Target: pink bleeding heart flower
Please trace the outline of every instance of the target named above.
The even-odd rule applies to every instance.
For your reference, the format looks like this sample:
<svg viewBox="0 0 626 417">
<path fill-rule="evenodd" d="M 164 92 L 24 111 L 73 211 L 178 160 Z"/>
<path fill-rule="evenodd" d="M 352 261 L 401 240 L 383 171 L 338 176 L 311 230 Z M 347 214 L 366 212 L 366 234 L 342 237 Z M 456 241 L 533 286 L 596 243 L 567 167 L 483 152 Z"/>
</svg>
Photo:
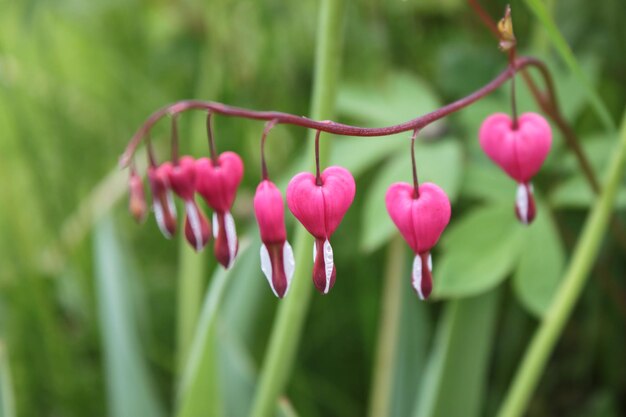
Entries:
<svg viewBox="0 0 626 417">
<path fill-rule="evenodd" d="M 286 194 L 289 209 L 305 228 L 315 237 L 313 279 L 316 288 L 325 295 L 334 285 L 336 274 L 333 257 L 333 252 L 329 240 L 353 201 L 355 193 L 355 181 L 349 171 L 339 166 L 331 166 L 324 170 L 320 177 L 319 186 L 313 173 L 304 172 L 297 174 L 288 185 Z"/>
<path fill-rule="evenodd" d="M 133 167 L 131 167 L 129 181 L 129 210 L 136 221 L 140 223 L 145 220 L 147 213 L 147 208 L 144 191 L 143 182 L 141 178 Z"/>
<path fill-rule="evenodd" d="M 451 208 L 449 200 L 445 192 L 435 184 L 425 183 L 418 187 L 419 197 L 415 192 L 415 187 L 407 183 L 399 182 L 390 186 L 386 194 L 386 205 L 388 213 L 406 241 L 415 253 L 412 271 L 412 285 L 421 299 L 428 299 L 433 287 L 432 276 L 432 259 L 429 251 L 434 247 L 450 220 Z"/>
<path fill-rule="evenodd" d="M 176 209 L 172 195 L 169 179 L 169 174 L 172 168 L 171 163 L 167 162 L 157 167 L 153 166 L 149 167 L 147 172 L 152 194 L 153 208 L 159 228 L 165 237 L 169 239 L 175 234 L 177 226 L 176 219 Z"/>
<path fill-rule="evenodd" d="M 512 119 L 507 115 L 502 113 L 490 115 L 482 124 L 479 133 L 480 145 L 485 153 L 512 178 L 519 183 L 516 196 L 516 214 L 522 223 L 529 224 L 534 219 L 536 212 L 532 189 L 530 182 L 533 176 L 539 171 L 549 152 L 552 140 L 552 135 L 550 125 L 541 115 L 534 113 L 525 113 L 518 118 L 518 126 L 514 128 Z"/>
<path fill-rule="evenodd" d="M 275 184 L 268 180 L 263 180 L 257 187 L 254 199 L 254 211 L 258 223 L 263 244 L 260 251 L 261 267 L 275 295 L 282 299 L 288 290 L 293 276 L 295 266 L 295 262 L 292 249 L 286 237 L 286 231 L 284 219 L 284 208 L 282 196 Z"/>
<path fill-rule="evenodd" d="M 202 158 L 196 161 L 195 167 L 196 173 L 196 191 L 203 196 L 209 206 L 214 209 L 213 220 L 213 233 L 215 240 L 214 253 L 219 262 L 226 268 L 230 268 L 234 262 L 238 249 L 238 244 L 234 220 L 230 211 L 236 196 L 237 188 L 243 178 L 243 163 L 240 157 L 234 152 L 225 152 L 220 154 L 215 165 L 210 158 Z"/>
<path fill-rule="evenodd" d="M 211 228 L 205 216 L 196 203 L 194 198 L 196 181 L 195 162 L 193 158 L 189 156 L 184 156 L 169 170 L 169 180 L 172 188 L 175 193 L 184 200 L 186 214 L 184 227 L 186 239 L 194 249 L 198 252 L 202 250 L 208 241 L 211 233 Z"/>
</svg>

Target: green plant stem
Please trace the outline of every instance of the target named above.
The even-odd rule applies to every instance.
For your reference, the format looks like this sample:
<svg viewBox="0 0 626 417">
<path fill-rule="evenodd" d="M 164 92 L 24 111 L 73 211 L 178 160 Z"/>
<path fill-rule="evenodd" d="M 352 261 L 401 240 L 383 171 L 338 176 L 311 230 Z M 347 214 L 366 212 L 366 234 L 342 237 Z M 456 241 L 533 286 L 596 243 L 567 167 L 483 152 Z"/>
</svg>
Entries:
<svg viewBox="0 0 626 417">
<path fill-rule="evenodd" d="M 6 345 L 3 339 L 0 339 L 0 417 L 14 417 L 16 414 L 15 409 L 14 390 L 11 375 L 10 364 Z"/>
<path fill-rule="evenodd" d="M 290 290 L 285 299 L 281 301 L 271 335 L 250 415 L 254 417 L 268 417 L 274 415 L 278 398 L 284 390 L 302 331 L 313 287 L 310 278 L 312 265 L 311 256 L 312 239 L 302 226 L 298 226 L 294 245 L 297 264 Z M 318 120 L 331 118 L 334 108 L 339 70 L 342 33 L 342 20 L 343 0 L 323 0 L 320 8 L 318 28 L 311 110 L 311 118 Z M 327 160 L 330 152 L 327 140 L 320 143 L 320 157 L 322 161 Z M 309 144 L 314 138 L 315 131 L 310 131 Z"/>
<path fill-rule="evenodd" d="M 517 371 L 512 384 L 498 413 L 498 417 L 514 417 L 522 415 L 545 367 L 547 361 L 580 295 L 598 253 L 602 239 L 608 226 L 612 208 L 623 173 L 626 162 L 626 112 L 623 117 L 619 140 L 616 147 L 601 194 L 592 209 L 563 280 L 546 315 L 536 332 Z"/>
<path fill-rule="evenodd" d="M 405 257 L 405 251 L 404 242 L 401 236 L 397 235 L 389 244 L 387 255 L 387 263 L 384 275 L 383 299 L 380 314 L 378 337 L 370 397 L 369 411 L 368 416 L 373 417 L 384 416 L 389 414 L 392 390 L 394 366 L 397 349 L 399 326 L 402 304 L 402 277 L 404 273 Z"/>
<path fill-rule="evenodd" d="M 183 234 L 179 238 L 179 267 L 177 275 L 178 292 L 177 297 L 177 355 L 178 375 L 182 375 L 184 369 L 191 344 L 195 334 L 196 326 L 203 299 L 203 277 L 205 273 L 205 257 L 193 251 L 187 243 Z"/>
</svg>

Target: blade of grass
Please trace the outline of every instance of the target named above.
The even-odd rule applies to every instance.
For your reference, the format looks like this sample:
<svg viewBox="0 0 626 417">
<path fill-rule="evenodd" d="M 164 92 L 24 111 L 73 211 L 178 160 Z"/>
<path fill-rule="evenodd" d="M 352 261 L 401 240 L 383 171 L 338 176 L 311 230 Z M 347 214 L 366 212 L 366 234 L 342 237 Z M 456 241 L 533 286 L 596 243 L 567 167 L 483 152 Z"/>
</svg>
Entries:
<svg viewBox="0 0 626 417">
<path fill-rule="evenodd" d="M 405 255 L 404 240 L 398 235 L 393 238 L 388 246 L 387 257 L 387 263 L 384 276 L 384 282 L 383 299 L 381 308 L 378 337 L 372 382 L 372 387 L 370 392 L 369 417 L 388 415 L 390 410 L 393 374 L 395 366 L 398 338 L 400 316 L 402 305 L 401 301 L 403 288 L 402 283 L 402 276 L 404 275 Z"/>
<path fill-rule="evenodd" d="M 257 390 L 250 415 L 256 417 L 269 417 L 274 415 L 278 398 L 284 390 L 302 331 L 313 287 L 310 282 L 312 238 L 301 225 L 296 230 L 295 249 L 296 269 L 288 296 L 281 302 L 272 332 L 260 376 Z M 331 118 L 335 106 L 342 39 L 343 0 L 324 0 L 321 4 L 318 25 L 313 92 L 311 110 L 311 118 L 319 120 Z M 320 146 L 320 159 L 322 163 L 328 160 L 330 153 L 329 141 L 321 141 Z M 309 144 L 313 140 L 315 132 L 309 132 Z"/>
<path fill-rule="evenodd" d="M 545 29 L 551 42 L 569 69 L 575 74 L 586 91 L 592 106 L 607 131 L 612 133 L 616 131 L 616 127 L 608 109 L 586 76 L 564 37 L 561 33 L 545 4 L 540 0 L 525 0 L 526 4 L 539 20 Z"/>
<path fill-rule="evenodd" d="M 164 416 L 163 409 L 155 394 L 149 374 L 140 349 L 139 334 L 129 299 L 128 282 L 136 275 L 130 264 L 128 251 L 124 249 L 115 229 L 115 224 L 109 216 L 104 216 L 95 227 L 94 242 L 95 272 L 99 317 L 106 368 L 106 377 L 110 415 L 118 417 L 133 417 L 141 415 Z"/>
<path fill-rule="evenodd" d="M 491 349 L 500 290 L 494 290 L 476 297 L 460 299 L 447 302 L 444 313 L 439 325 L 436 338 L 416 402 L 414 416 L 419 417 L 471 417 L 480 415 L 483 411 L 482 403 L 484 398 L 487 372 Z"/>
<path fill-rule="evenodd" d="M 606 232 L 613 207 L 626 162 L 626 111 L 622 118 L 619 140 L 615 147 L 615 151 L 607 172 L 606 180 L 601 188 L 602 191 L 586 221 L 581 237 L 577 244 L 567 270 L 547 313 L 533 337 L 498 413 L 499 417 L 514 417 L 523 415 L 531 396 L 540 378 L 551 353 L 579 297 L 599 251 L 602 239 Z"/>
<path fill-rule="evenodd" d="M 206 258 L 192 249 L 190 247 L 182 234 L 179 238 L 179 267 L 177 275 L 178 284 L 177 309 L 177 358 L 179 375 L 182 375 L 187 359 L 188 354 L 194 335 L 201 307 L 202 297 L 203 277 L 205 273 Z"/>
<path fill-rule="evenodd" d="M 218 382 L 217 348 L 215 339 L 218 310 L 223 300 L 223 296 L 230 278 L 237 275 L 240 268 L 240 263 L 235 263 L 234 267 L 228 271 L 218 267 L 214 273 L 206 293 L 194 335 L 180 381 L 177 398 L 178 409 L 176 416 L 181 417 L 202 415 L 219 416 L 223 414 Z M 239 256 L 243 258 L 250 249 L 249 241 L 242 239 L 240 243 Z"/>
<path fill-rule="evenodd" d="M 7 351 L 4 341 L 0 338 L 0 417 L 16 417 L 13 386 Z"/>
</svg>

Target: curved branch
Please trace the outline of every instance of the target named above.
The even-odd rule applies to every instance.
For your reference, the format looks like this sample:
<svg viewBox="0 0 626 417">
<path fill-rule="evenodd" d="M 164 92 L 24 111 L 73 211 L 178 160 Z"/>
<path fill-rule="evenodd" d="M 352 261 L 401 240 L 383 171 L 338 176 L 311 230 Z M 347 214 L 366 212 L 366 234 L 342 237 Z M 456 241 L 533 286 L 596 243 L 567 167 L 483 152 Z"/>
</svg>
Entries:
<svg viewBox="0 0 626 417">
<path fill-rule="evenodd" d="M 331 121 L 317 121 L 287 113 L 272 111 L 256 111 L 215 102 L 195 100 L 185 100 L 174 103 L 154 112 L 138 130 L 131 139 L 120 159 L 119 163 L 122 168 L 128 166 L 136 149 L 141 141 L 155 124 L 162 118 L 168 115 L 172 116 L 189 110 L 196 109 L 208 111 L 212 113 L 257 120 L 276 121 L 276 124 L 290 124 L 338 135 L 367 137 L 386 136 L 412 130 L 421 129 L 433 122 L 459 110 L 469 105 L 491 93 L 514 75 L 517 71 L 530 66 L 538 68 L 543 74 L 546 65 L 534 57 L 521 57 L 516 59 L 512 66 L 508 67 L 489 83 L 469 95 L 431 112 L 403 123 L 386 127 L 374 128 L 367 128 L 348 125 Z"/>
</svg>

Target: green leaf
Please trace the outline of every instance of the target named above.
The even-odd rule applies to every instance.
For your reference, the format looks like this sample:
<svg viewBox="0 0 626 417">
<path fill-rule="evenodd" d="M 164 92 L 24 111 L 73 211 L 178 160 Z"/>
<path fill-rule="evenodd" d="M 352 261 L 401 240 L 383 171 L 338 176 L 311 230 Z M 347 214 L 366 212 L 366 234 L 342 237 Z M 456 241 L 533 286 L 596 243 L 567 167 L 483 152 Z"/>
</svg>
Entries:
<svg viewBox="0 0 626 417">
<path fill-rule="evenodd" d="M 585 74 L 564 37 L 559 30 L 554 20 L 547 9 L 544 3 L 540 0 L 525 0 L 526 4 L 540 21 L 545 29 L 550 40 L 560 56 L 573 74 L 577 77 L 579 84 L 584 88 L 595 111 L 604 125 L 605 129 L 609 132 L 616 133 L 616 126 L 611 116 L 609 111 L 597 92 L 592 85 Z"/>
<path fill-rule="evenodd" d="M 392 386 L 390 416 L 397 417 L 409 416 L 414 406 L 416 389 L 421 386 L 424 369 L 427 363 L 428 353 L 428 346 L 432 337 L 433 327 L 430 308 L 427 304 L 417 300 L 415 293 L 409 287 L 409 276 L 405 276 L 403 282 L 398 340 L 395 356 Z M 404 271 L 409 271 L 408 264 Z"/>
<path fill-rule="evenodd" d="M 524 230 L 524 241 L 518 265 L 513 280 L 513 285 L 518 298 L 528 311 L 540 317 L 545 314 L 554 296 L 561 278 L 565 262 L 565 252 L 559 236 L 558 231 L 548 207 L 542 204 L 538 204 L 536 217 L 532 224 Z"/>
<path fill-rule="evenodd" d="M 188 353 L 193 339 L 202 302 L 202 292 L 207 260 L 203 253 L 197 253 L 189 246 L 183 234 L 179 238 L 179 263 L 177 275 L 178 286 L 177 301 L 177 363 L 179 371 L 181 375 L 187 360 Z"/>
<path fill-rule="evenodd" d="M 443 317 L 438 327 L 437 334 L 417 398 L 413 415 L 417 417 L 474 417 L 482 414 L 484 397 L 487 383 L 487 374 L 497 313 L 497 307 L 501 292 L 493 291 L 476 297 L 450 301 L 446 304 Z"/>
<path fill-rule="evenodd" d="M 463 175 L 463 182 L 461 191 L 464 196 L 476 198 L 487 202 L 504 203 L 511 203 L 515 196 L 516 185 L 514 181 L 509 178 L 497 167 L 491 163 L 481 163 L 473 162 L 468 164 Z"/>
<path fill-rule="evenodd" d="M 413 74 L 402 72 L 396 72 L 383 79 L 368 83 L 347 83 L 340 88 L 337 105 L 339 114 L 356 120 L 368 126 L 381 126 L 394 124 L 412 119 L 439 107 L 441 103 L 427 83 Z M 379 138 L 343 137 L 339 140 L 334 141 L 330 159 L 331 164 L 338 164 L 350 170 L 356 177 L 373 165 L 395 153 L 400 149 L 408 146 L 405 139 L 410 138 L 411 132 Z M 425 129 L 422 133 L 427 135 L 431 127 Z M 358 152 L 353 151 L 358 148 Z"/>
<path fill-rule="evenodd" d="M 115 229 L 115 225 L 111 217 L 106 216 L 96 225 L 94 240 L 95 273 L 100 324 L 106 368 L 107 391 L 110 415 L 118 417 L 134 417 L 142 415 L 159 416 L 164 415 L 162 407 L 157 398 L 140 347 L 139 335 L 129 294 L 129 281 L 136 279 L 136 273 L 130 264 L 131 254 L 123 245 Z"/>
<path fill-rule="evenodd" d="M 440 102 L 430 86 L 423 80 L 410 73 L 404 72 L 395 72 L 384 78 L 373 82 L 356 84 L 347 82 L 341 87 L 337 99 L 337 110 L 339 114 L 358 120 L 366 121 L 371 125 L 383 124 L 381 125 L 400 123 L 417 117 L 440 107 Z"/>
<path fill-rule="evenodd" d="M 442 235 L 441 245 L 446 253 L 439 259 L 434 258 L 434 297 L 439 298 L 462 297 L 475 295 L 488 290 L 499 284 L 513 268 L 517 260 L 524 227 L 517 220 L 514 213 L 513 201 L 510 205 L 496 205 L 476 210 L 459 221 L 455 221 L 453 213 L 452 227 Z"/>
<path fill-rule="evenodd" d="M 386 210 L 385 201 L 385 195 L 388 188 L 392 183 L 399 181 L 412 182 L 411 163 L 409 151 L 409 144 L 407 139 L 406 144 L 406 150 L 398 153 L 388 161 L 368 189 L 365 199 L 365 211 L 363 217 L 363 235 L 361 244 L 364 250 L 369 251 L 376 250 L 393 236 L 397 231 Z M 453 139 L 442 139 L 441 141 L 430 143 L 417 143 L 416 148 L 416 161 L 421 182 L 433 182 L 440 186 L 448 195 L 452 202 L 456 199 L 459 188 L 462 163 L 461 158 L 461 151 L 459 143 Z"/>
</svg>

